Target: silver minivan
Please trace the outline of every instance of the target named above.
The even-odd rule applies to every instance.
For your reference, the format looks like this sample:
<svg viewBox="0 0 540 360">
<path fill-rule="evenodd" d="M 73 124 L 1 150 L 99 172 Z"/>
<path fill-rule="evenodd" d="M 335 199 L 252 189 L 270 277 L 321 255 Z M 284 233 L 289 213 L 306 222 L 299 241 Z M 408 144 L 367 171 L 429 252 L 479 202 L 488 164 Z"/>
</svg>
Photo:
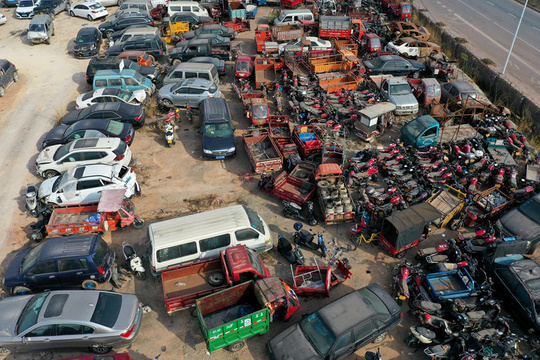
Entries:
<svg viewBox="0 0 540 360">
<path fill-rule="evenodd" d="M 163 80 L 164 85 L 181 82 L 185 79 L 192 78 L 199 78 L 213 81 L 217 85 L 219 85 L 219 76 L 216 68 L 214 64 L 204 63 L 193 63 L 188 62 L 175 65 L 170 68 Z"/>
<path fill-rule="evenodd" d="M 137 27 L 129 28 L 123 33 L 121 37 L 114 42 L 114 45 L 125 43 L 126 41 L 131 40 L 136 37 L 139 38 L 154 38 L 161 35 L 158 27 L 153 27 L 147 26 L 149 27 Z"/>
<path fill-rule="evenodd" d="M 47 14 L 43 14 L 41 15 L 35 15 L 31 20 L 27 34 L 27 38 L 32 45 L 42 43 L 50 44 L 50 39 L 54 34 L 54 25 L 51 16 Z"/>
<path fill-rule="evenodd" d="M 150 14 L 150 12 L 154 7 L 151 1 L 149 0 L 127 0 L 121 4 L 118 10 L 119 11 L 127 9 L 133 9 L 133 8 L 141 10 L 149 14 Z"/>
<path fill-rule="evenodd" d="M 294 9 L 292 10 L 286 10 L 282 11 L 280 15 L 275 19 L 273 24 L 274 26 L 293 25 L 299 25 L 301 20 L 311 21 L 315 21 L 313 14 L 310 10 L 306 9 Z"/>
</svg>

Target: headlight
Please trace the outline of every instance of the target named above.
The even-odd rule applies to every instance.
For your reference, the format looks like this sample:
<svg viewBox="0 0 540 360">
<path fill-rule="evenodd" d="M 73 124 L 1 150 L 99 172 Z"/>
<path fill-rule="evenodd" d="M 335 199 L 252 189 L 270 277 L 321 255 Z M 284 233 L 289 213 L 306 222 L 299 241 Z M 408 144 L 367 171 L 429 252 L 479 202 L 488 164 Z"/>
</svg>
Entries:
<svg viewBox="0 0 540 360">
<path fill-rule="evenodd" d="M 234 147 L 229 148 L 227 151 L 229 152 L 233 152 L 237 149 Z"/>
<path fill-rule="evenodd" d="M 212 153 L 212 151 L 204 149 L 205 150 L 203 150 L 205 154 L 209 154 L 210 156 Z"/>
</svg>

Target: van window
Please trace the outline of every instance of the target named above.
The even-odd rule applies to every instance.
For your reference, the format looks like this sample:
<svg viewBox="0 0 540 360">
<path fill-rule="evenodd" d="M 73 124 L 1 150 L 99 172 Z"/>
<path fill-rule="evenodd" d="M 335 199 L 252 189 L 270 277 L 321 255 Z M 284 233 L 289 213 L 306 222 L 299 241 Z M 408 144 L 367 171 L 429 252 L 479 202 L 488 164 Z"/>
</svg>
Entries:
<svg viewBox="0 0 540 360">
<path fill-rule="evenodd" d="M 163 249 L 157 251 L 157 262 L 163 262 L 179 258 L 185 256 L 195 254 L 197 253 L 197 249 L 196 242 L 189 242 L 191 243 L 183 244 Z"/>
<path fill-rule="evenodd" d="M 48 261 L 50 262 L 45 262 L 37 264 L 32 270 L 32 274 L 36 275 L 49 273 L 56 272 L 56 262 L 54 261 Z"/>
<path fill-rule="evenodd" d="M 182 6 L 182 11 L 185 12 L 191 12 L 191 6 Z"/>
<path fill-rule="evenodd" d="M 95 84 L 96 87 L 106 87 L 107 85 L 107 80 L 105 79 L 96 79 Z"/>
<path fill-rule="evenodd" d="M 199 241 L 200 251 L 203 252 L 221 248 L 229 246 L 231 242 L 230 238 L 230 234 L 223 234 L 225 235 L 221 235 Z"/>
<path fill-rule="evenodd" d="M 131 86 L 136 86 L 140 85 L 135 79 L 131 78 L 125 78 L 124 80 L 126 85 Z"/>
<path fill-rule="evenodd" d="M 171 76 L 171 78 L 175 78 L 182 79 L 183 77 L 183 72 L 181 71 L 175 71 Z"/>
<path fill-rule="evenodd" d="M 122 80 L 120 79 L 110 79 L 108 80 L 109 86 L 122 86 Z"/>
<path fill-rule="evenodd" d="M 198 73 L 196 72 L 186 72 L 185 74 L 185 78 L 197 78 Z"/>
<path fill-rule="evenodd" d="M 245 206 L 243 206 L 243 207 L 246 212 L 252 228 L 258 231 L 264 235 L 265 231 L 262 223 L 260 219 L 256 213 L 252 210 L 249 208 Z"/>
<path fill-rule="evenodd" d="M 259 235 L 260 234 L 252 229 L 243 229 L 235 232 L 235 236 L 238 241 L 247 241 L 255 239 L 258 239 Z"/>
<path fill-rule="evenodd" d="M 67 259 L 65 260 L 59 260 L 58 263 L 59 272 L 67 271 L 82 270 L 83 268 L 81 262 L 77 259 Z"/>
</svg>

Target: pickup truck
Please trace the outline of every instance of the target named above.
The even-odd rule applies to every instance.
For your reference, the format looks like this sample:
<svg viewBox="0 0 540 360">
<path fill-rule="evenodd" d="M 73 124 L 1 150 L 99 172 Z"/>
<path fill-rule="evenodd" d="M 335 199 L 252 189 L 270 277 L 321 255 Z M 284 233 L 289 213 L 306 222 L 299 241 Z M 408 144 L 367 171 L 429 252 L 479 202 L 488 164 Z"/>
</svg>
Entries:
<svg viewBox="0 0 540 360">
<path fill-rule="evenodd" d="M 396 77 L 385 75 L 381 75 L 379 76 L 372 76 L 371 79 L 379 89 L 382 102 L 383 101 L 387 101 L 392 103 L 397 107 L 394 111 L 394 115 L 405 115 L 416 114 L 420 108 L 417 100 L 413 94 L 410 86 L 406 79 L 402 77 Z"/>
<path fill-rule="evenodd" d="M 236 352 L 242 349 L 245 345 L 244 339 L 258 334 L 261 335 L 268 332 L 270 324 L 275 319 L 286 321 L 300 308 L 298 298 L 292 289 L 282 281 L 273 276 L 267 278 L 243 283 L 197 300 L 195 313 L 208 349 L 210 353 L 219 349 L 224 348 L 232 352 Z"/>
<path fill-rule="evenodd" d="M 187 61 L 195 57 L 215 57 L 225 61 L 232 60 L 232 53 L 213 46 L 210 39 L 193 39 L 188 41 L 180 42 L 174 48 L 169 51 L 169 62 L 174 65 L 183 62 Z"/>
<path fill-rule="evenodd" d="M 265 278 L 271 275 L 269 271 L 254 251 L 242 245 L 240 246 L 230 247 L 220 253 L 219 257 L 191 263 L 168 269 L 162 271 L 162 282 L 166 309 L 169 315 L 176 311 L 184 309 L 195 305 L 195 301 L 200 298 L 248 280 L 256 278 Z"/>
<path fill-rule="evenodd" d="M 34 14 L 49 14 L 53 20 L 56 15 L 62 11 L 68 11 L 71 5 L 71 1 L 59 0 L 41 0 L 38 6 L 34 7 Z"/>
</svg>

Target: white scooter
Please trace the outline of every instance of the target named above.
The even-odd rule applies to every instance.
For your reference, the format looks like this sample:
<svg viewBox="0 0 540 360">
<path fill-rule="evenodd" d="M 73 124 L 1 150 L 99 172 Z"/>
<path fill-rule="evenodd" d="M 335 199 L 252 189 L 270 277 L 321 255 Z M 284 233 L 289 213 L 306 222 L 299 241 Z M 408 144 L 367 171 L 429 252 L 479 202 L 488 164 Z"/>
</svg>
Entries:
<svg viewBox="0 0 540 360">
<path fill-rule="evenodd" d="M 142 280 L 146 280 L 146 273 L 141 258 L 137 254 L 132 245 L 128 244 L 130 243 L 123 242 L 122 247 L 122 251 L 125 259 L 130 270 L 135 274 L 138 279 Z"/>
<path fill-rule="evenodd" d="M 39 215 L 39 203 L 37 197 L 37 190 L 35 186 L 33 185 L 28 185 L 27 187 L 27 191 L 25 197 L 26 204 L 25 205 L 26 208 L 33 217 L 37 218 Z"/>
<path fill-rule="evenodd" d="M 165 131 L 165 138 L 167 145 L 167 147 L 171 147 L 171 145 L 175 145 L 174 132 L 174 126 L 172 125 L 170 119 L 166 120 Z"/>
</svg>

